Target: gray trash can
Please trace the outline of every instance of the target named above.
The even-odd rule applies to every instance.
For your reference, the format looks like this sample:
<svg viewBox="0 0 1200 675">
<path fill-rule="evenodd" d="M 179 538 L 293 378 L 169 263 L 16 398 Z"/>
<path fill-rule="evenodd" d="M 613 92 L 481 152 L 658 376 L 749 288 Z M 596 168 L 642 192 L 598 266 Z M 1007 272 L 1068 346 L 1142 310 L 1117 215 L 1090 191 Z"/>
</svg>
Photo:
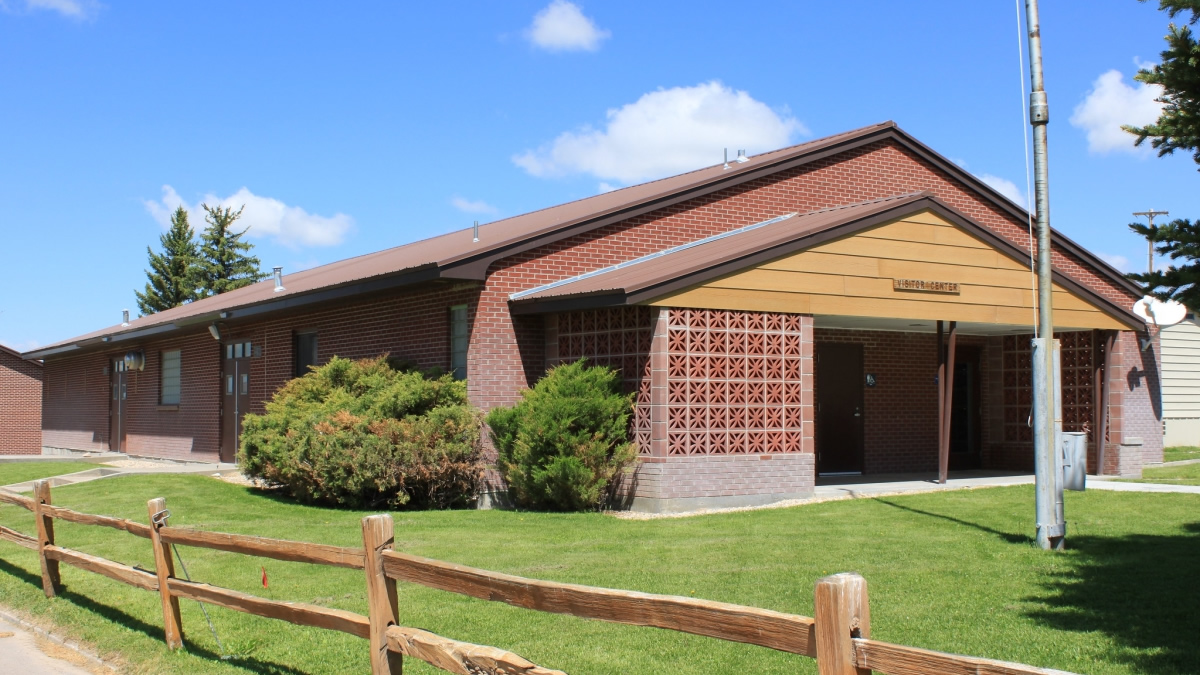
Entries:
<svg viewBox="0 0 1200 675">
<path fill-rule="evenodd" d="M 1063 483 L 1063 488 L 1070 490 L 1081 491 L 1085 490 L 1087 462 L 1087 434 L 1080 432 L 1062 432 Z"/>
</svg>

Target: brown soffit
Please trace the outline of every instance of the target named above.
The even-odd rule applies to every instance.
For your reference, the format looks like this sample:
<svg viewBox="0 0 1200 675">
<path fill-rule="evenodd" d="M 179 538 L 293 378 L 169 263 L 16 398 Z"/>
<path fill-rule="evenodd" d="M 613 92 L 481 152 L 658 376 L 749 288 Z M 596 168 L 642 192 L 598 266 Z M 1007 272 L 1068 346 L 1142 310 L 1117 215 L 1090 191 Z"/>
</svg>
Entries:
<svg viewBox="0 0 1200 675">
<path fill-rule="evenodd" d="M 977 237 L 1024 266 L 1028 266 L 1028 253 L 976 223 L 926 191 L 795 216 L 758 230 L 722 239 L 719 246 L 708 244 L 685 250 L 687 260 L 668 260 L 672 254 L 534 294 L 527 298 L 509 301 L 513 314 L 545 313 L 644 303 L 678 291 L 901 218 L 926 210 L 934 212 Z M 1145 325 L 1137 315 L 1076 282 L 1060 272 L 1053 271 L 1053 280 L 1067 290 L 1089 301 L 1099 309 L 1134 330 L 1139 330 Z"/>
</svg>

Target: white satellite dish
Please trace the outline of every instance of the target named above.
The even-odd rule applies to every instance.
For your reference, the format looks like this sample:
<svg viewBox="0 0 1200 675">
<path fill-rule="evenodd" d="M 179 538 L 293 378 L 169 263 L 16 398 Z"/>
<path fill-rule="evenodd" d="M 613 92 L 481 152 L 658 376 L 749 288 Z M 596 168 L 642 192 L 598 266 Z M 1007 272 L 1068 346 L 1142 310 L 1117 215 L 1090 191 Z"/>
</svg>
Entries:
<svg viewBox="0 0 1200 675">
<path fill-rule="evenodd" d="M 1170 326 L 1180 323 L 1186 318 L 1187 308 L 1181 303 L 1174 301 L 1163 301 L 1151 296 L 1146 296 L 1133 304 L 1133 312 L 1151 326 Z"/>
</svg>

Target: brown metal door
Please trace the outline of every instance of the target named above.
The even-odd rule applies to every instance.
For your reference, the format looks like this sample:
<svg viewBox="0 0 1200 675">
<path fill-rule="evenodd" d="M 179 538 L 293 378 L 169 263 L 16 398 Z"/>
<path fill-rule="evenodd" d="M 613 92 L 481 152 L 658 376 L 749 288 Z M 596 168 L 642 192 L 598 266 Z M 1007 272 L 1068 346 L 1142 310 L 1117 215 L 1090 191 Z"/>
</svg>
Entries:
<svg viewBox="0 0 1200 675">
<path fill-rule="evenodd" d="M 824 474 L 861 473 L 863 466 L 863 350 L 860 344 L 817 344 L 815 348 L 816 372 L 815 384 L 817 405 L 815 435 L 818 474 Z"/>
<path fill-rule="evenodd" d="M 123 358 L 113 359 L 110 374 L 110 417 L 109 450 L 115 452 L 125 452 L 127 388 L 127 372 Z"/>
<path fill-rule="evenodd" d="M 235 462 L 240 438 L 242 419 L 249 408 L 250 396 L 250 359 L 253 347 L 251 341 L 223 344 L 222 365 L 222 396 L 221 419 L 222 428 L 220 454 L 220 461 L 225 462 Z"/>
</svg>

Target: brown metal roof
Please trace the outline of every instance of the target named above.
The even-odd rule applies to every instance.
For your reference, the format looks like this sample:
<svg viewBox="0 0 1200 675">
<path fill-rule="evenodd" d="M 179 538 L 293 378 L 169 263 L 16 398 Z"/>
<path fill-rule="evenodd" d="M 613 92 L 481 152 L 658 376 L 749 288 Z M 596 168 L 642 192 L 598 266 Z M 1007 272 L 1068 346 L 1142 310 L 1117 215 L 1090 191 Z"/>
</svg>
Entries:
<svg viewBox="0 0 1200 675">
<path fill-rule="evenodd" d="M 730 163 L 728 170 L 720 164 L 481 225 L 478 242 L 474 242 L 471 228 L 285 275 L 285 291 L 275 293 L 272 280 L 133 320 L 127 325 L 115 325 L 25 353 L 27 359 L 49 356 L 108 341 L 119 342 L 172 331 L 219 318 L 223 314 L 245 317 L 439 278 L 484 280 L 489 265 L 496 260 L 583 232 L 887 138 L 896 141 L 971 186 L 1015 218 L 1024 221 L 1027 212 L 991 188 L 907 134 L 889 121 L 751 157 L 745 163 Z M 1112 267 L 1056 232 L 1054 242 L 1079 255 L 1137 296 L 1141 292 Z"/>
<path fill-rule="evenodd" d="M 824 209 L 801 215 L 789 214 L 761 225 L 752 225 L 742 231 L 734 231 L 706 238 L 650 256 L 576 278 L 513 294 L 513 303 L 527 303 L 539 300 L 615 292 L 630 294 L 658 287 L 681 278 L 689 277 L 699 272 L 826 231 L 841 225 L 858 221 L 880 212 L 890 212 L 898 208 L 933 195 L 928 192 L 918 192 L 881 199 Z"/>
<path fill-rule="evenodd" d="M 792 214 L 741 230 L 706 238 L 633 261 L 512 295 L 510 302 L 514 313 L 538 313 L 646 302 L 683 289 L 891 221 L 925 210 L 933 211 L 984 240 L 1023 265 L 1029 265 L 1027 254 L 1006 240 L 968 219 L 926 191 L 922 191 L 820 210 L 801 215 Z M 1054 271 L 1054 281 L 1089 301 L 1103 311 L 1131 327 L 1140 327 L 1143 323 L 1131 310 L 1117 305 L 1059 273 Z"/>
</svg>

